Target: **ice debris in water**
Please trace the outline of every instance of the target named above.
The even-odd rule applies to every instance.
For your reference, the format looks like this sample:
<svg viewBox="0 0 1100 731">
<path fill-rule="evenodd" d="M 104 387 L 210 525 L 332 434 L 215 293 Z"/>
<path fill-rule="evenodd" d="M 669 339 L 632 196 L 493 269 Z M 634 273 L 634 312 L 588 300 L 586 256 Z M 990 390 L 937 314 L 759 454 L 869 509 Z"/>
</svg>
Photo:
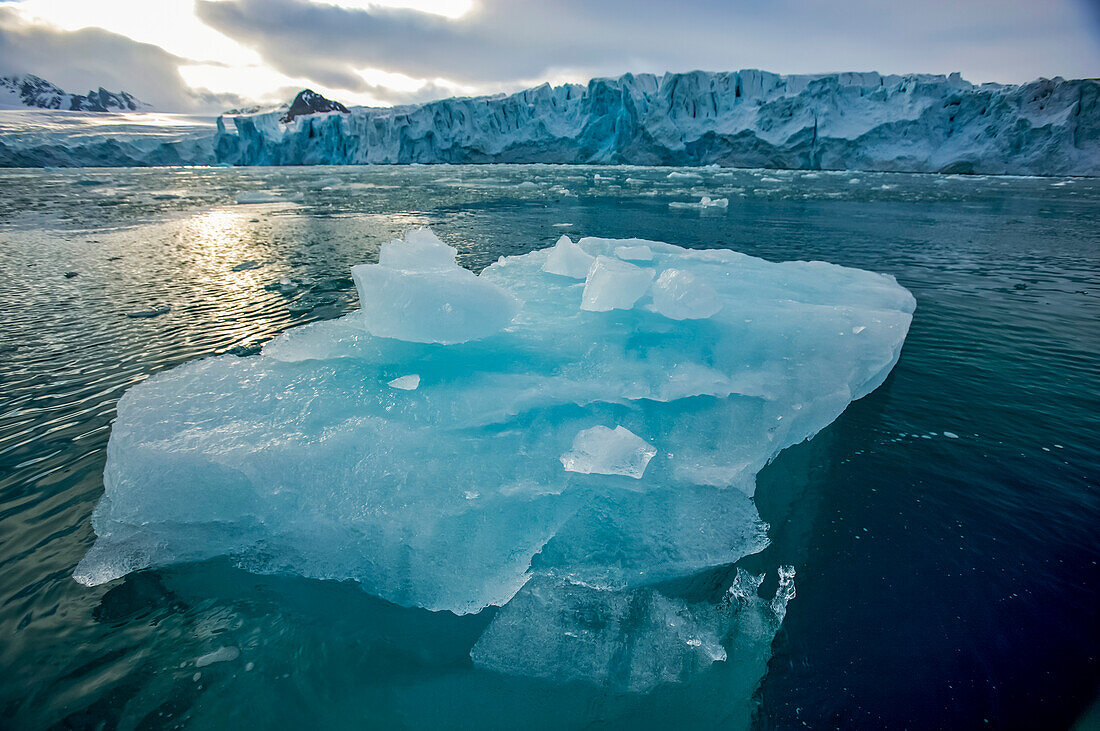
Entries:
<svg viewBox="0 0 1100 731">
<path fill-rule="evenodd" d="M 637 479 L 642 477 L 649 462 L 656 453 L 655 448 L 630 431 L 618 425 L 614 430 L 604 426 L 597 426 L 579 432 L 573 440 L 572 449 L 560 458 L 564 468 L 568 471 L 586 474 L 621 475 Z"/>
<path fill-rule="evenodd" d="M 195 664 L 196 668 L 202 668 L 215 663 L 226 662 L 236 660 L 241 654 L 239 648 L 232 646 L 226 646 L 201 656 L 196 659 Z"/>
<path fill-rule="evenodd" d="M 704 195 L 699 202 L 686 202 L 676 201 L 668 203 L 670 208 L 689 209 L 696 209 L 701 210 L 715 208 L 727 208 L 729 202 L 727 198 L 721 198 L 713 199 Z"/>
<path fill-rule="evenodd" d="M 98 539 L 75 571 L 76 579 L 94 586 L 147 567 L 225 556 L 247 570 L 359 582 L 365 591 L 402 605 L 467 613 L 506 603 L 533 577 L 580 583 L 601 591 L 630 591 L 733 562 L 767 545 L 766 530 L 752 500 L 757 472 L 786 447 L 809 438 L 836 418 L 848 405 L 881 384 L 898 358 L 916 302 L 892 277 L 818 262 L 773 263 L 728 250 L 690 250 L 658 242 L 582 238 L 569 251 L 593 258 L 583 282 L 546 271 L 553 249 L 504 258 L 476 275 L 456 264 L 456 252 L 425 229 L 383 246 L 379 263 L 352 269 L 362 309 L 338 319 L 291 328 L 250 357 L 210 357 L 160 373 L 131 388 L 119 402 L 104 475 L 105 492 L 92 518 Z M 390 384 L 398 374 L 420 375 L 415 397 L 400 398 Z M 623 247 L 647 246 L 653 259 L 631 265 L 614 254 Z M 572 453 L 603 470 L 567 470 L 561 456 Z M 597 426 L 619 435 L 601 449 L 592 448 Z M 648 446 L 625 449 L 627 432 Z"/>
<path fill-rule="evenodd" d="M 137 319 L 145 319 L 157 317 L 166 314 L 170 311 L 170 306 L 166 305 L 157 305 L 149 309 L 126 313 L 126 317 Z"/>
<path fill-rule="evenodd" d="M 235 197 L 236 204 L 259 204 L 266 203 L 283 202 L 284 199 L 277 195 L 263 191 L 241 191 Z"/>
</svg>

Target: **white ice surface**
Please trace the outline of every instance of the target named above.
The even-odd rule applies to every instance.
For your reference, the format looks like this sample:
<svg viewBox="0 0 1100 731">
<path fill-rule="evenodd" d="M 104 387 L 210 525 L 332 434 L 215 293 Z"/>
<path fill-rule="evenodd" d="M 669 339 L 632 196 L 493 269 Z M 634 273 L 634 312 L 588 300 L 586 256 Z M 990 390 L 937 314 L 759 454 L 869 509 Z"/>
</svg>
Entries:
<svg viewBox="0 0 1100 731">
<path fill-rule="evenodd" d="M 574 439 L 571 450 L 560 457 L 565 470 L 585 474 L 622 475 L 638 479 L 642 477 L 649 462 L 656 453 L 655 448 L 630 431 L 618 425 L 613 429 L 603 426 L 596 426 L 579 432 Z"/>
<path fill-rule="evenodd" d="M 568 236 L 564 235 L 559 238 L 554 247 L 550 249 L 542 269 L 549 273 L 576 279 L 585 279 L 591 266 L 594 261 L 594 257 L 588 254 L 570 240 Z"/>
</svg>

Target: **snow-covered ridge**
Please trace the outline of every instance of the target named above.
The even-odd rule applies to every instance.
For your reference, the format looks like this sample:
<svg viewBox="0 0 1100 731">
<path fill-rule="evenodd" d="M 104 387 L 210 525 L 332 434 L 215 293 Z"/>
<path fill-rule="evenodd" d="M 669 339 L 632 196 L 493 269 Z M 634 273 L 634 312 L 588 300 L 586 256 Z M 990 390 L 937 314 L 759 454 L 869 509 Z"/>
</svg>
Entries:
<svg viewBox="0 0 1100 731">
<path fill-rule="evenodd" d="M 586 85 L 541 86 L 506 96 L 454 98 L 419 105 L 388 108 L 353 108 L 350 114 L 313 114 L 282 123 L 278 113 L 234 117 L 231 129 L 220 119 L 215 147 L 218 162 L 240 165 L 523 162 L 697 165 L 786 168 L 1025 174 L 1100 175 L 1100 80 L 1041 79 L 1024 85 L 971 84 L 957 75 L 881 75 L 874 72 L 784 76 L 758 70 L 627 75 L 613 79 L 594 79 Z"/>
<path fill-rule="evenodd" d="M 69 93 L 52 83 L 35 75 L 0 76 L 0 108 L 7 109 L 35 108 L 61 110 L 91 112 L 148 112 L 153 110 L 153 106 L 137 99 L 125 91 L 111 92 L 101 87 L 86 94 L 75 94 Z"/>
</svg>

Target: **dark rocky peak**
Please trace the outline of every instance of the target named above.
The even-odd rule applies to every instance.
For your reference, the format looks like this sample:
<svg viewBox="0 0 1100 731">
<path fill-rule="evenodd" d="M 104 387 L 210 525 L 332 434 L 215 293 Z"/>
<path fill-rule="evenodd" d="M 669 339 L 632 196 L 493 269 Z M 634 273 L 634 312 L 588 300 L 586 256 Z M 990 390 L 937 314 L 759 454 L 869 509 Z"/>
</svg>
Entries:
<svg viewBox="0 0 1100 731">
<path fill-rule="evenodd" d="M 319 113 L 334 112 L 349 113 L 348 109 L 339 102 L 328 99 L 310 89 L 304 89 L 298 93 L 287 111 L 281 118 L 282 123 L 288 123 L 298 116 Z"/>
</svg>

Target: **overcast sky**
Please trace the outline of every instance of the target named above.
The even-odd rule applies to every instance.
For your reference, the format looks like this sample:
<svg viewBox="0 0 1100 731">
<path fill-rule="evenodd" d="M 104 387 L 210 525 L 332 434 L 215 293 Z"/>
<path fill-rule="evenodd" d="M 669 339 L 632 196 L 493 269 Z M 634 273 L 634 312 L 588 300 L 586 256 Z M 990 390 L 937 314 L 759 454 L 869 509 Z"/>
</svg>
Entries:
<svg viewBox="0 0 1100 731">
<path fill-rule="evenodd" d="M 0 74 L 35 73 L 73 92 L 101 86 L 132 93 L 166 111 L 218 111 L 252 101 L 282 101 L 307 86 L 349 104 L 395 104 L 451 96 L 515 90 L 546 81 L 557 83 L 625 73 L 756 68 L 783 73 L 877 70 L 888 73 L 961 73 L 970 81 L 1025 82 L 1041 76 L 1100 77 L 1100 0 L 743 0 L 185 0 L 0 0 Z"/>
</svg>

